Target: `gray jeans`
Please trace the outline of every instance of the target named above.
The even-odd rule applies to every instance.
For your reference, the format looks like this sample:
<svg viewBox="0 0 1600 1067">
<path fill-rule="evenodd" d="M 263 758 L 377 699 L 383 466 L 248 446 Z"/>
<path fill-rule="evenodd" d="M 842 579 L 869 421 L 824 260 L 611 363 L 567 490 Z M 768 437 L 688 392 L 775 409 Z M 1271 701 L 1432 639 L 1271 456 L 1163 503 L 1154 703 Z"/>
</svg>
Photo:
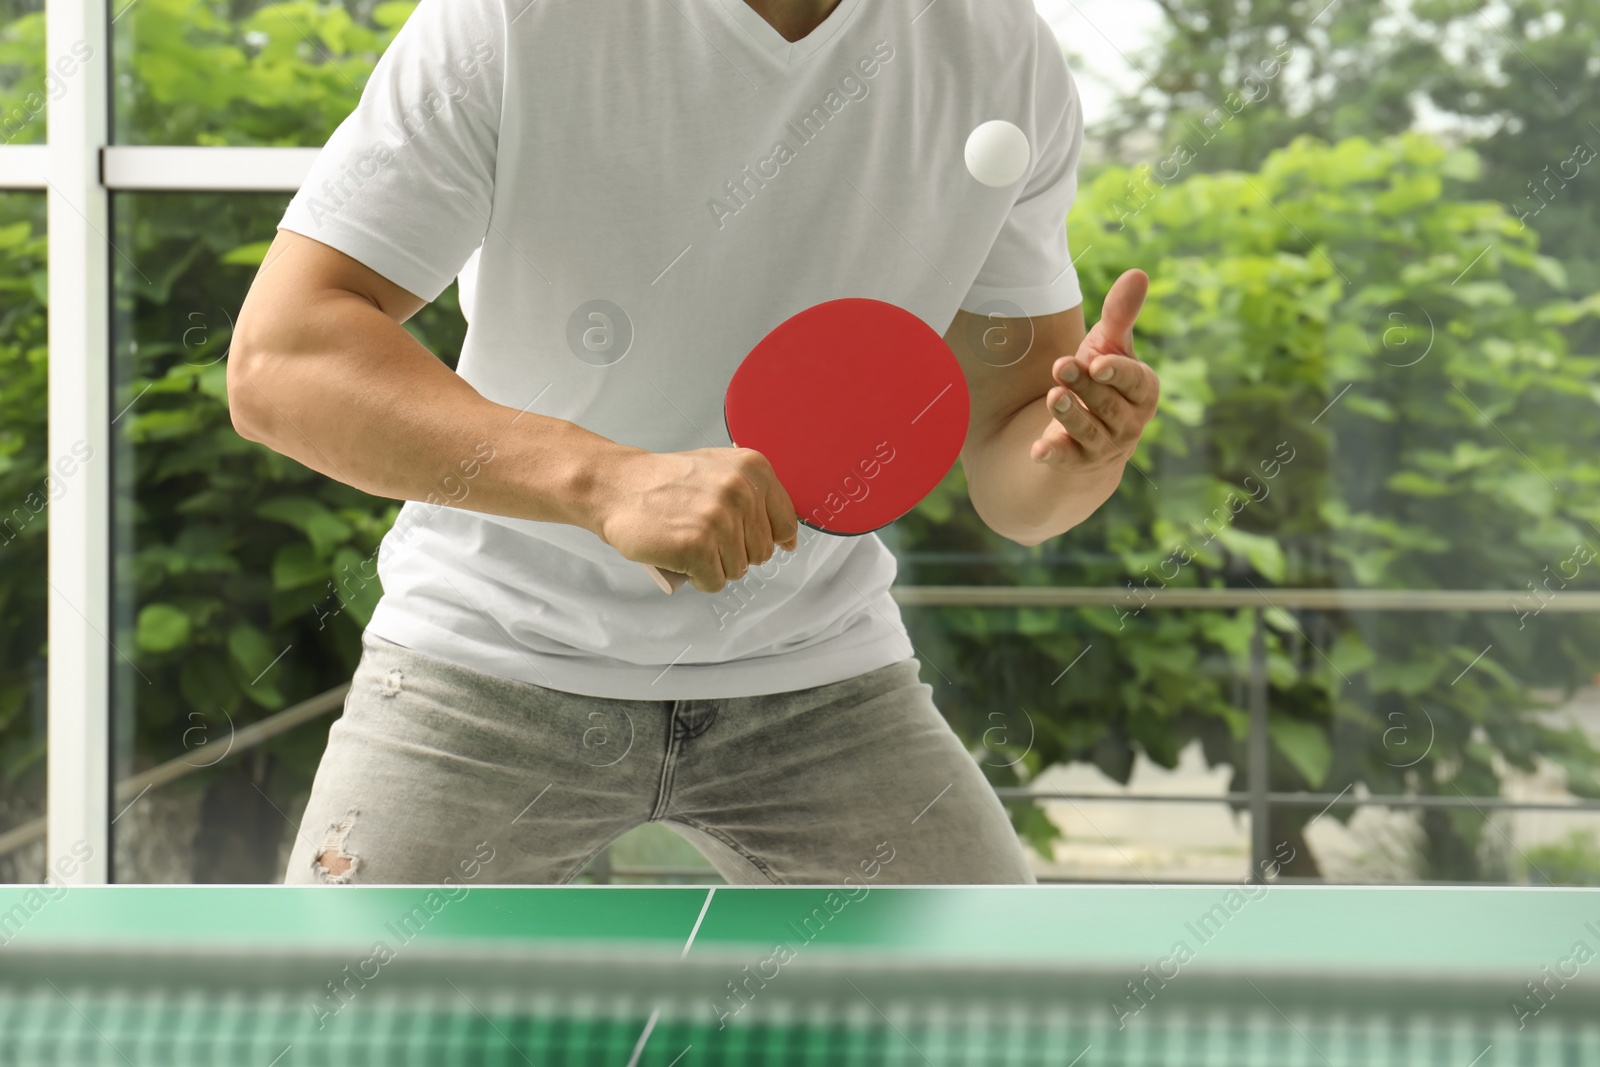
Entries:
<svg viewBox="0 0 1600 1067">
<path fill-rule="evenodd" d="M 582 696 L 489 675 L 407 649 L 369 633 L 345 706 L 331 731 L 286 873 L 285 883 L 424 883 L 557 884 L 572 881 L 608 844 L 644 822 L 661 822 L 694 845 L 731 884 L 927 884 L 1032 883 L 1034 879 L 1006 813 L 975 762 L 935 706 L 912 658 L 843 681 L 791 692 L 744 698 L 648 701 Z"/>
</svg>

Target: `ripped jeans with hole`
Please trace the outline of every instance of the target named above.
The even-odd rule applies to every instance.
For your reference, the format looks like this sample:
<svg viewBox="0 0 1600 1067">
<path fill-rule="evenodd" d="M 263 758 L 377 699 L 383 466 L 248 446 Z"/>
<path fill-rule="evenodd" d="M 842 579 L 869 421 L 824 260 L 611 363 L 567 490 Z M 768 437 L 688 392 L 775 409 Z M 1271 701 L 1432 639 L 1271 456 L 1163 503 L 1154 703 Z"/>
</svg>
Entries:
<svg viewBox="0 0 1600 1067">
<path fill-rule="evenodd" d="M 471 878 L 479 884 L 561 884 L 574 880 L 609 843 L 646 822 L 659 822 L 692 843 L 731 884 L 1030 884 L 1035 879 L 1006 813 L 976 762 L 937 710 L 912 658 L 843 681 L 780 694 L 721 699 L 644 701 L 583 696 L 493 676 L 413 651 L 368 633 L 343 714 L 333 725 L 285 874 L 288 884 L 434 884 Z"/>
</svg>

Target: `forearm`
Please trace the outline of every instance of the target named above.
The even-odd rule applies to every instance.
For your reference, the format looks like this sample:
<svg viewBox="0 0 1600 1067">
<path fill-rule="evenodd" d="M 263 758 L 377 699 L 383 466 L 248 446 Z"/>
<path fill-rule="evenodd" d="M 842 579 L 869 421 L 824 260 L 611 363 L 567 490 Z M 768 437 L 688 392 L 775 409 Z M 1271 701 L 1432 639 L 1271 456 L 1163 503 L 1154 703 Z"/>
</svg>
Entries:
<svg viewBox="0 0 1600 1067">
<path fill-rule="evenodd" d="M 461 509 L 594 528 L 604 485 L 596 473 L 615 455 L 634 451 L 566 421 L 521 411 L 488 401 L 375 305 L 356 295 L 328 293 L 304 304 L 293 317 L 275 317 L 270 329 L 251 328 L 248 303 L 233 344 L 228 374 L 230 405 L 238 432 L 333 478 L 376 496 L 447 504 Z"/>
<path fill-rule="evenodd" d="M 999 535 L 1025 545 L 1035 545 L 1066 532 L 1084 521 L 1109 499 L 1120 483 L 1125 466 L 1120 458 L 1098 466 L 1060 466 L 1035 462 L 1029 452 L 1052 420 L 1044 397 L 1017 410 L 989 438 L 969 445 L 962 455 L 971 500 L 981 519 Z"/>
</svg>

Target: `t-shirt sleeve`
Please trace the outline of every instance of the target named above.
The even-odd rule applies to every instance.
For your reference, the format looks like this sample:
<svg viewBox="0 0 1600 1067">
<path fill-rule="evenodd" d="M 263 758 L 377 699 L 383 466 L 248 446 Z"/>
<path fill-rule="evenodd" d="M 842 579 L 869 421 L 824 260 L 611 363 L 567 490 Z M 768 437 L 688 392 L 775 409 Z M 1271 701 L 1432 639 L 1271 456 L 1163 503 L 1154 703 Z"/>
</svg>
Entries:
<svg viewBox="0 0 1600 1067">
<path fill-rule="evenodd" d="M 505 71 L 507 28 L 503 0 L 421 0 L 376 65 L 354 111 L 337 128 L 317 156 L 307 177 L 278 225 L 340 250 L 425 301 L 435 300 L 482 242 L 489 226 Z"/>
<path fill-rule="evenodd" d="M 1034 165 L 961 308 L 975 312 L 992 301 L 1013 304 L 1026 316 L 1035 317 L 1066 311 L 1082 303 L 1081 289 L 1068 244 L 1066 216 L 1078 192 L 1077 171 L 1084 138 L 1084 121 L 1077 87 L 1055 35 L 1043 18 L 1039 18 L 1035 82 Z"/>
</svg>

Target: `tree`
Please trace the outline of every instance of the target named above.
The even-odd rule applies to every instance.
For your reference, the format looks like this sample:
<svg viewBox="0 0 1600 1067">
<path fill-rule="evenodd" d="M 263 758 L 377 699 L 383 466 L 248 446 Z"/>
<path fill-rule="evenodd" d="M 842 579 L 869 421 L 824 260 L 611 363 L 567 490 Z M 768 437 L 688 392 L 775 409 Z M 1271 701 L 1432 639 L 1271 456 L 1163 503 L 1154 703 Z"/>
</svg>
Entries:
<svg viewBox="0 0 1600 1067">
<path fill-rule="evenodd" d="M 127 656 L 112 659 L 119 724 L 133 723 L 132 761 L 116 768 L 119 777 L 214 741 L 220 752 L 225 733 L 348 680 L 359 654 L 361 631 L 379 594 L 371 560 L 399 507 L 329 480 L 233 433 L 226 402 L 225 361 L 232 319 L 288 198 L 281 195 L 120 194 L 113 204 L 116 282 L 115 364 L 120 460 L 117 572 L 122 620 L 113 640 Z M 225 6 L 184 0 L 144 0 L 118 23 L 120 61 L 132 76 L 118 82 L 117 121 L 123 140 L 197 144 L 319 144 L 351 108 L 375 61 L 413 5 L 380 4 L 363 27 L 341 8 L 283 2 L 234 19 Z M 45 477 L 43 197 L 9 200 L 30 210 L 0 238 L 0 255 L 8 258 L 0 323 L 0 465 L 0 501 L 22 501 Z M 276 851 L 260 847 L 259 834 L 281 835 L 280 808 L 307 788 L 325 737 L 316 729 L 303 729 L 269 742 L 248 759 L 222 762 L 174 787 L 203 789 L 202 814 L 219 824 L 195 847 L 195 880 L 254 881 L 277 879 Z M 11 545 L 0 545 L 0 606 L 11 606 L 0 632 L 0 778 L 13 822 L 42 811 L 43 744 L 28 728 L 44 641 L 44 514 Z M 0 59 L 23 71 L 0 97 L 0 115 L 30 108 L 26 96 L 43 85 L 44 16 L 32 13 L 13 20 L 0 40 Z M 407 326 L 452 366 L 464 331 L 452 289 Z M 42 141 L 42 121 L 28 123 L 23 135 Z M 272 661 L 291 644 L 297 654 Z"/>
<path fill-rule="evenodd" d="M 1173 587 L 1275 587 L 1510 590 L 1524 593 L 1526 615 L 1267 613 L 1274 791 L 1339 790 L 1358 781 L 1375 793 L 1495 796 L 1495 758 L 1527 771 L 1539 755 L 1564 765 L 1574 792 L 1596 797 L 1595 752 L 1580 734 L 1547 726 L 1534 687 L 1577 688 L 1600 668 L 1600 624 L 1587 618 L 1541 616 L 1526 588 L 1558 570 L 1572 589 L 1600 585 L 1597 359 L 1570 355 L 1558 327 L 1600 311 L 1600 301 L 1523 304 L 1513 287 L 1557 270 L 1500 204 L 1445 199 L 1446 187 L 1476 179 L 1477 157 L 1418 135 L 1326 145 L 1306 137 L 1270 155 L 1258 173 L 1195 174 L 1161 186 L 1148 167 L 1108 169 L 1084 189 L 1068 226 L 1079 246 L 1097 250 L 1082 266 L 1090 313 L 1122 270 L 1142 266 L 1154 280 L 1137 345 L 1163 378 L 1162 408 L 1112 502 L 1056 544 L 999 553 L 965 580 L 1002 585 L 1129 586 L 1125 608 L 916 613 L 916 646 L 951 679 L 942 704 L 975 741 L 1005 712 L 999 757 L 986 761 L 996 782 L 1022 781 L 1052 765 L 1084 760 L 1126 783 L 1137 751 L 1168 768 L 1192 739 L 1243 788 L 1245 721 L 1236 681 L 1244 676 L 1251 625 L 1247 612 L 1160 610 L 1161 591 Z M 994 544 L 953 481 L 907 524 L 906 550 L 980 551 Z M 1439 879 L 1480 879 L 1481 814 L 1426 814 L 1425 872 Z M 1318 873 L 1301 828 L 1317 811 L 1276 808 L 1271 837 L 1296 847 L 1289 874 Z M 951 565 L 918 568 L 925 583 L 959 582 Z M 1044 846 L 1054 828 L 1023 812 L 1018 821 Z"/>
<path fill-rule="evenodd" d="M 1461 192 L 1484 178 L 1475 157 L 1421 138 L 1290 142 L 1268 158 L 1224 162 L 1222 138 L 1173 174 L 1117 167 L 1088 182 L 1072 221 L 1091 316 L 1117 272 L 1141 265 L 1156 279 L 1139 345 L 1164 376 L 1164 408 L 1116 498 L 1089 523 L 1053 544 L 1026 551 L 989 533 L 966 504 L 959 471 L 896 530 L 909 580 L 947 581 L 956 569 L 929 554 L 976 554 L 965 581 L 1114 585 L 1171 570 L 1175 548 L 1195 549 L 1169 583 L 1445 588 L 1460 583 L 1518 590 L 1570 556 L 1594 515 L 1593 359 L 1572 357 L 1560 332 L 1591 322 L 1596 308 L 1554 295 L 1560 272 L 1506 208 Z M 131 482 L 119 572 L 126 615 L 115 638 L 152 684 L 123 669 L 119 699 L 134 702 L 131 770 L 184 753 L 186 733 L 244 725 L 348 679 L 377 589 L 367 562 L 397 508 L 326 479 L 232 433 L 222 379 L 230 322 L 286 200 L 281 196 L 134 194 L 116 199 L 117 306 L 118 429 Z M 1494 793 L 1494 754 L 1525 767 L 1538 751 L 1567 762 L 1574 789 L 1595 796 L 1591 752 L 1576 738 L 1540 725 L 1531 685 L 1573 685 L 1594 672 L 1597 645 L 1593 621 L 1551 629 L 1550 617 L 1351 617 L 1270 612 L 1275 786 Z M 1246 613 L 1143 610 L 1132 592 L 1124 610 L 1071 611 L 943 609 L 908 613 L 918 650 L 940 671 L 939 701 L 968 742 L 998 750 L 985 764 L 996 782 L 1020 781 L 1054 764 L 1086 759 L 1124 781 L 1139 750 L 1167 766 L 1195 738 L 1213 763 L 1240 766 L 1245 723 L 1234 690 L 1252 624 Z M 409 4 L 343 9 L 296 0 L 245 12 L 207 0 L 142 0 L 115 24 L 129 77 L 116 85 L 121 139 L 177 143 L 319 144 L 348 110 Z M 30 213 L 0 235 L 0 504 L 21 499 L 44 479 L 42 205 L 38 196 L 0 202 Z M 322 749 L 318 730 L 300 730 L 191 779 L 218 818 L 210 837 L 252 847 L 198 852 L 195 879 L 275 880 L 258 838 L 282 820 L 255 817 L 303 792 Z M 26 724 L 32 662 L 43 645 L 42 524 L 0 549 L 0 608 L 0 657 L 0 793 L 23 804 L 43 770 Z M 1448 818 L 1429 828 L 1434 872 L 1472 877 L 1481 820 Z M 1422 704 L 1440 739 L 1416 767 L 1383 743 L 1394 712 L 1414 721 Z M 459 349 L 463 323 L 447 297 L 410 324 L 449 363 Z M 6 27 L 0 62 L 35 63 L 44 55 L 42 18 L 26 14 Z M 1035 807 L 1015 806 L 1018 828 L 1046 850 L 1056 831 Z M 1025 756 L 1020 716 L 996 734 L 991 713 L 1030 715 L 1038 734 Z M 1273 835 L 1295 841 L 1306 814 L 1286 813 Z M 0 112 L 18 103 L 26 74 L 0 95 Z M 1456 684 L 1448 684 L 1488 643 L 1496 647 Z M 1229 499 L 1270 486 L 1235 515 Z M 1302 132 L 1289 115 L 1275 141 Z M 1073 662 L 1070 687 L 1048 684 Z M 1563 488 L 1544 488 L 1530 461 Z"/>
<path fill-rule="evenodd" d="M 1490 6 L 1470 0 L 1427 0 L 1402 6 L 1377 0 L 1259 0 L 1242 5 L 1224 0 L 1157 0 L 1166 22 L 1150 52 L 1133 60 L 1150 77 L 1102 128 L 1113 155 L 1132 161 L 1135 133 L 1155 131 L 1160 158 L 1210 120 L 1217 131 L 1192 164 L 1195 171 L 1256 167 L 1269 151 L 1307 134 L 1326 140 L 1405 133 L 1424 119 L 1452 141 L 1476 146 L 1483 164 L 1461 195 L 1498 201 L 1540 235 L 1543 249 L 1562 268 L 1527 279 L 1523 297 L 1540 301 L 1561 292 L 1557 280 L 1565 273 L 1573 293 L 1600 291 L 1600 184 L 1593 175 L 1600 148 L 1600 0 L 1503 0 Z M 1600 350 L 1600 325 L 1587 318 L 1566 330 L 1576 351 Z"/>
</svg>

